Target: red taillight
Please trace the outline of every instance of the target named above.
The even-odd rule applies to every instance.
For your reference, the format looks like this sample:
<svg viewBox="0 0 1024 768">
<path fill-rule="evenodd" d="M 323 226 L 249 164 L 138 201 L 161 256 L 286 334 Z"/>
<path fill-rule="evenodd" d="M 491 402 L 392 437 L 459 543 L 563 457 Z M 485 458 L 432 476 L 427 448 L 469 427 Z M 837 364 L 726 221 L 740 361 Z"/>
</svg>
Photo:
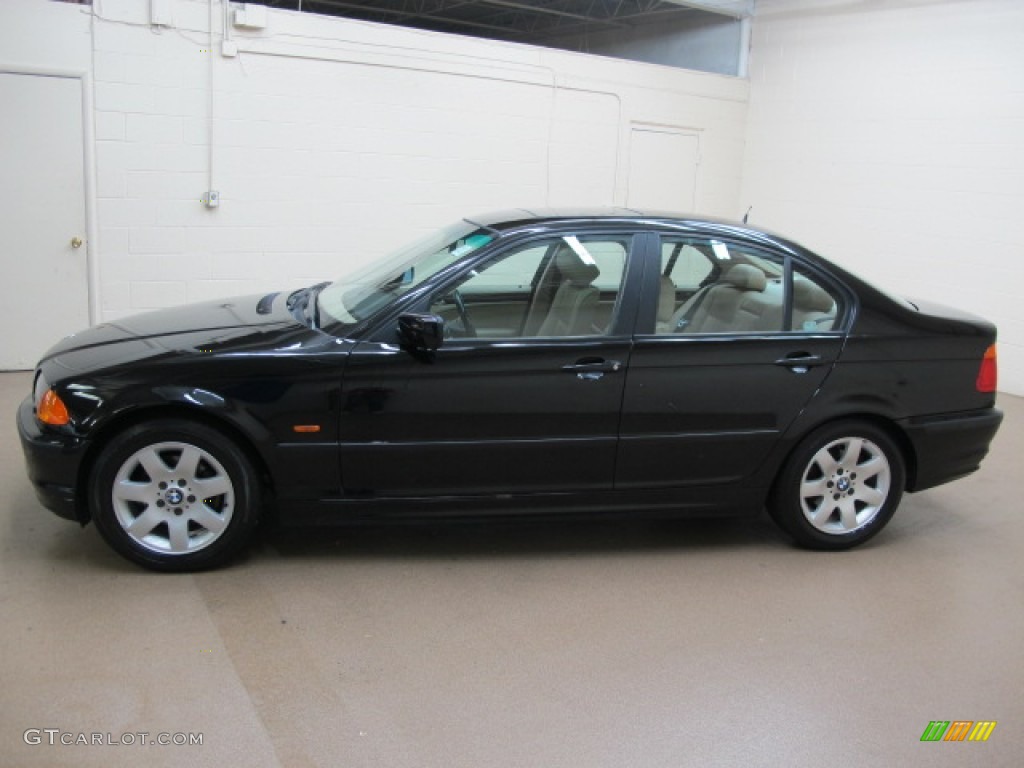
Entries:
<svg viewBox="0 0 1024 768">
<path fill-rule="evenodd" d="M 991 345 L 986 350 L 981 363 L 976 382 L 976 387 L 979 392 L 986 393 L 995 392 L 997 384 L 997 362 L 996 345 Z"/>
</svg>

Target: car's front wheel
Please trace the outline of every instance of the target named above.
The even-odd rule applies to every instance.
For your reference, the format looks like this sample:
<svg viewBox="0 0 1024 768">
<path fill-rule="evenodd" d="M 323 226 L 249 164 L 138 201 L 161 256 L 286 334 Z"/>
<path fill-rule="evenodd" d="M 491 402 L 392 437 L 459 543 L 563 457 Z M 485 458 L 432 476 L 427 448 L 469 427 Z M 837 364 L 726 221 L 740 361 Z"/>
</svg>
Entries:
<svg viewBox="0 0 1024 768">
<path fill-rule="evenodd" d="M 135 425 L 113 438 L 104 448 L 92 470 L 89 497 L 93 520 L 104 539 L 121 555 L 143 566 L 160 571 L 191 571 L 220 566 L 244 546 L 259 515 L 259 485 L 251 464 L 237 445 L 219 432 L 205 425 L 181 419 L 164 419 Z"/>
<path fill-rule="evenodd" d="M 901 499 L 905 484 L 905 463 L 899 447 L 884 430 L 868 422 L 850 420 L 824 426 L 809 435 L 799 444 L 781 470 L 769 500 L 768 509 L 775 521 L 801 545 L 815 549 L 836 550 L 849 548 L 863 543 L 876 534 L 889 522 Z"/>
</svg>

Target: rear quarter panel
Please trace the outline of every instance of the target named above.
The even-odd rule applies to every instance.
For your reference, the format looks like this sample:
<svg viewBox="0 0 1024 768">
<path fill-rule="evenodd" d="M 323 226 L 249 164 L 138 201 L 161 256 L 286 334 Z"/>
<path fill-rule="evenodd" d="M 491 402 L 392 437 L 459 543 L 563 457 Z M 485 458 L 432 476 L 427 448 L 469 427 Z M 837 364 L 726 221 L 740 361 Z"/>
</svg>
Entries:
<svg viewBox="0 0 1024 768">
<path fill-rule="evenodd" d="M 760 472 L 759 482 L 769 486 L 786 458 L 803 437 L 823 424 L 843 418 L 869 419 L 886 425 L 903 447 L 908 459 L 911 490 L 916 486 L 916 449 L 908 424 L 940 415 L 967 414 L 994 407 L 996 394 L 978 392 L 976 382 L 983 354 L 996 338 L 996 326 L 983 319 L 958 310 L 917 301 L 917 308 L 906 306 L 851 275 L 835 267 L 841 278 L 859 297 L 847 340 L 830 376 L 794 422 Z"/>
</svg>

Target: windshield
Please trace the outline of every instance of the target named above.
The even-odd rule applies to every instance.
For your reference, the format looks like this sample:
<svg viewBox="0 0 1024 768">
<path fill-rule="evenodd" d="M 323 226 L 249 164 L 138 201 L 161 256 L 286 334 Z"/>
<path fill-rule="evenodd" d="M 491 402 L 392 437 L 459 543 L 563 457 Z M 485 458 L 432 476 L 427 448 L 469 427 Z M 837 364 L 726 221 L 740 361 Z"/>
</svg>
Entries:
<svg viewBox="0 0 1024 768">
<path fill-rule="evenodd" d="M 495 234 L 467 221 L 462 221 L 403 248 L 382 260 L 363 267 L 327 286 L 318 296 L 318 307 L 325 323 L 334 322 L 349 325 L 366 319 L 388 304 L 421 284 L 433 275 L 492 241 Z"/>
</svg>

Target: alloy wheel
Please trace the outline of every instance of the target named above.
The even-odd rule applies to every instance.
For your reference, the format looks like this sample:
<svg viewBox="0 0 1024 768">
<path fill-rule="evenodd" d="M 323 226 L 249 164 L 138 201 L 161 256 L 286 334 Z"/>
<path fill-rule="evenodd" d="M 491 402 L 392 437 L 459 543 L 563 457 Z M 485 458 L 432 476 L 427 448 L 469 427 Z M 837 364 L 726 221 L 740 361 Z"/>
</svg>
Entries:
<svg viewBox="0 0 1024 768">
<path fill-rule="evenodd" d="M 878 515 L 889 496 L 892 479 L 892 469 L 884 451 L 872 441 L 862 437 L 848 436 L 829 442 L 814 454 L 804 470 L 799 487 L 800 505 L 805 518 L 816 529 L 827 534 L 846 534 L 860 529 L 867 525 Z"/>
<path fill-rule="evenodd" d="M 230 476 L 221 463 L 208 452 L 194 445 L 183 442 L 162 442 L 142 447 L 121 464 L 111 488 L 111 499 L 116 519 L 128 537 L 145 549 L 165 555 L 181 555 L 204 549 L 216 541 L 227 528 L 234 512 L 235 492 Z"/>
</svg>

